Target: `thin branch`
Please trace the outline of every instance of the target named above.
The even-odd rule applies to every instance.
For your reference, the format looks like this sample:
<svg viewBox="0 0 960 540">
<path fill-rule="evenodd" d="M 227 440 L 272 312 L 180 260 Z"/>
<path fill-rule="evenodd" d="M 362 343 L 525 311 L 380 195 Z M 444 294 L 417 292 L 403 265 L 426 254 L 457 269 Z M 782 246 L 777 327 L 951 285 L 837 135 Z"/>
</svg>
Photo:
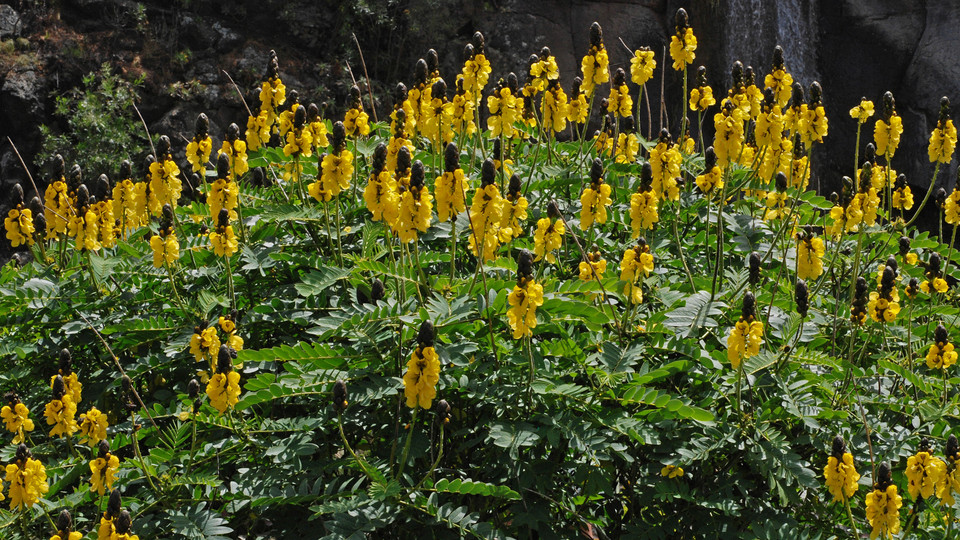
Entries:
<svg viewBox="0 0 960 540">
<path fill-rule="evenodd" d="M 357 47 L 361 62 L 364 72 L 364 76 L 366 80 L 370 101 L 370 105 L 374 120 L 376 123 L 378 119 L 375 107 L 375 102 L 372 90 L 371 80 L 368 74 L 367 69 L 360 45 L 355 33 L 352 33 L 353 39 Z"/>
</svg>

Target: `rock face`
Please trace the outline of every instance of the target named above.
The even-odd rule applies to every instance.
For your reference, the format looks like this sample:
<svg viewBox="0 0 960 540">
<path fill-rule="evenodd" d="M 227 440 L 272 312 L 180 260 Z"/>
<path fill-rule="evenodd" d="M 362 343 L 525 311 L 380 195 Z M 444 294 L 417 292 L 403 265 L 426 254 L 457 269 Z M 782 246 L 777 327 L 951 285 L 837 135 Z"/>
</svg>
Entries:
<svg viewBox="0 0 960 540">
<path fill-rule="evenodd" d="M 29 165 L 39 150 L 39 124 L 56 124 L 53 96 L 78 85 L 82 76 L 106 62 L 129 77 L 146 74 L 139 107 L 152 132 L 169 134 L 180 154 L 198 112 L 207 112 L 216 139 L 231 122 L 242 124 L 247 113 L 234 86 L 222 73 L 229 72 L 252 107 L 256 102 L 254 87 L 263 74 L 269 49 L 277 49 L 283 78 L 291 89 L 299 89 L 302 102 L 330 103 L 326 116 L 341 115 L 353 78 L 364 79 L 357 49 L 363 51 L 381 114 L 391 105 L 390 90 L 398 80 L 410 82 L 415 61 L 433 47 L 439 52 L 441 72 L 451 87 L 462 64 L 462 49 L 477 29 L 487 37 L 487 54 L 493 65 L 492 83 L 512 70 L 524 79 L 528 57 L 548 45 L 557 59 L 564 88 L 569 88 L 587 46 L 591 22 L 601 23 L 613 70 L 627 67 L 632 50 L 645 45 L 657 52 L 658 67 L 647 87 L 653 121 L 648 120 L 643 103 L 642 125 L 651 125 L 654 136 L 662 124 L 676 131 L 683 104 L 679 97 L 681 82 L 666 54 L 676 9 L 685 7 L 699 42 L 693 69 L 704 64 L 716 95 L 730 85 L 730 66 L 735 59 L 754 66 L 759 82 L 770 67 L 774 45 L 785 47 L 787 69 L 806 87 L 814 80 L 821 81 L 830 126 L 827 144 L 816 153 L 812 185 L 828 193 L 853 171 L 852 154 L 857 127 L 846 112 L 864 96 L 878 104 L 884 91 L 893 91 L 906 130 L 893 164 L 922 196 L 934 171 L 926 155 L 927 139 L 936 121 L 940 96 L 948 96 L 960 111 L 960 2 L 949 0 L 535 0 L 448 1 L 371 4 L 362 10 L 349 2 L 340 7 L 303 0 L 237 0 L 228 7 L 204 0 L 186 3 L 157 0 L 65 0 L 53 8 L 25 8 L 19 13 L 10 5 L 0 4 L 0 77 L 0 196 L 11 181 L 26 178 L 5 137 L 12 136 Z M 956 160 L 940 170 L 939 184 L 952 190 L 956 177 Z M 863 128 L 862 146 L 872 139 L 872 122 Z M 712 122 L 704 121 L 705 138 L 711 138 Z M 661 89 L 668 103 L 660 110 Z M 128 156 L 137 164 L 143 156 Z"/>
<path fill-rule="evenodd" d="M 0 39 L 6 39 L 20 36 L 23 28 L 22 22 L 20 16 L 12 6 L 4 4 L 0 6 Z"/>
</svg>

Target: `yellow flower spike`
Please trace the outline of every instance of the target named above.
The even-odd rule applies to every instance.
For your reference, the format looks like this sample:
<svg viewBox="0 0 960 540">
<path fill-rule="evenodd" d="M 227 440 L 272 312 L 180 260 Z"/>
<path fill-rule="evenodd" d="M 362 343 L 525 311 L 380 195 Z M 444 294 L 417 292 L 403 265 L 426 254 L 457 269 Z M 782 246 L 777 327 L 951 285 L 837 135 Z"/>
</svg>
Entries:
<svg viewBox="0 0 960 540">
<path fill-rule="evenodd" d="M 727 355 L 733 369 L 738 369 L 742 362 L 759 353 L 759 349 L 763 342 L 763 323 L 756 320 L 755 313 L 756 301 L 753 293 L 747 292 L 744 297 L 741 316 L 732 328 L 727 340 Z"/>
<path fill-rule="evenodd" d="M 407 406 L 411 408 L 419 407 L 429 410 L 436 395 L 436 386 L 439 380 L 440 364 L 438 355 L 432 346 L 423 347 L 419 346 L 413 351 L 407 365 L 407 370 L 403 377 L 405 397 Z"/>
<path fill-rule="evenodd" d="M 810 280 L 818 278 L 824 271 L 822 259 L 825 253 L 825 247 L 822 239 L 811 234 L 801 233 L 797 235 L 797 275 L 798 279 Z"/>
<path fill-rule="evenodd" d="M 672 465 L 667 465 L 662 468 L 660 473 L 662 477 L 669 478 L 679 478 L 683 477 L 685 473 L 683 468 L 678 466 Z"/>
<path fill-rule="evenodd" d="M 517 281 L 512 291 L 508 296 L 508 303 L 510 307 L 507 312 L 508 323 L 512 331 L 512 335 L 514 339 L 528 338 L 532 336 L 532 331 L 536 326 L 536 309 L 544 303 L 543 287 L 534 280 L 533 259 L 533 254 L 523 248 L 517 258 Z"/>
<path fill-rule="evenodd" d="M 21 402 L 16 394 L 10 394 L 10 404 L 3 406 L 0 410 L 0 417 L 4 422 L 6 429 L 10 432 L 15 434 L 12 443 L 17 444 L 24 442 L 26 436 L 25 432 L 33 431 L 35 427 L 33 420 L 29 418 L 29 409 Z"/>
<path fill-rule="evenodd" d="M 240 375 L 233 368 L 233 356 L 234 352 L 228 345 L 221 345 L 217 355 L 216 373 L 212 376 L 207 384 L 206 393 L 210 400 L 210 404 L 222 414 L 236 405 L 239 401 L 239 396 L 241 392 L 239 385 Z"/>
<path fill-rule="evenodd" d="M 834 501 L 842 502 L 851 498 L 857 492 L 860 476 L 855 467 L 852 454 L 848 452 L 842 437 L 836 436 L 833 442 L 833 450 L 824 469 L 825 483 L 830 494 L 834 497 Z"/>
<path fill-rule="evenodd" d="M 644 48 L 635 50 L 630 62 L 631 81 L 635 84 L 642 86 L 651 78 L 656 67 L 657 63 L 654 57 L 654 52 L 648 48 Z"/>
<path fill-rule="evenodd" d="M 101 441 L 99 445 L 97 457 L 89 462 L 89 466 L 91 473 L 90 483 L 91 483 L 90 491 L 95 492 L 102 496 L 106 492 L 112 489 L 115 480 L 115 476 L 119 466 L 119 458 L 110 452 L 109 444 L 105 441 Z"/>
<path fill-rule="evenodd" d="M 876 155 L 892 157 L 898 148 L 903 130 L 902 121 L 901 117 L 897 114 L 895 106 L 895 101 L 892 93 L 888 91 L 884 94 L 881 118 L 876 121 L 874 132 L 874 139 L 876 150 Z"/>
<path fill-rule="evenodd" d="M 954 345 L 948 342 L 948 334 L 946 329 L 942 324 L 938 324 L 934 332 L 934 340 L 926 356 L 926 363 L 929 369 L 941 369 L 945 370 L 956 363 L 958 358 L 958 354 L 954 349 Z"/>
<path fill-rule="evenodd" d="M 17 449 L 14 461 L 5 467 L 6 475 L 5 479 L 9 484 L 9 510 L 16 510 L 29 509 L 37 503 L 42 495 L 46 493 L 49 489 L 46 479 L 45 467 L 36 459 L 32 455 L 25 445 L 20 444 Z"/>
<path fill-rule="evenodd" d="M 929 142 L 928 153 L 930 162 L 936 162 L 949 164 L 952 158 L 957 142 L 957 130 L 949 116 L 950 112 L 949 107 L 949 99 L 945 96 L 941 99 L 939 116 L 937 125 L 931 133 Z"/>
<path fill-rule="evenodd" d="M 403 192 L 400 199 L 398 216 L 395 230 L 401 242 L 405 243 L 417 240 L 419 233 L 426 232 L 430 225 L 432 218 L 433 198 L 424 183 L 424 165 L 419 161 L 415 161 L 411 169 L 409 188 Z"/>
<path fill-rule="evenodd" d="M 107 436 L 106 431 L 109 426 L 108 417 L 94 406 L 88 411 L 80 416 L 80 420 L 79 429 L 82 436 L 81 441 L 85 441 L 91 447 L 95 446 Z"/>
<path fill-rule="evenodd" d="M 675 23 L 676 33 L 672 35 L 669 48 L 671 57 L 673 61 L 673 68 L 678 71 L 683 71 L 687 65 L 691 64 L 696 57 L 695 52 L 697 45 L 697 40 L 692 30 L 688 25 L 688 17 L 686 12 L 682 7 L 676 12 Z"/>
<path fill-rule="evenodd" d="M 862 98 L 860 103 L 856 106 L 850 109 L 849 113 L 852 118 L 857 120 L 859 125 L 866 123 L 868 119 L 874 115 L 874 105 L 872 101 Z"/>
</svg>

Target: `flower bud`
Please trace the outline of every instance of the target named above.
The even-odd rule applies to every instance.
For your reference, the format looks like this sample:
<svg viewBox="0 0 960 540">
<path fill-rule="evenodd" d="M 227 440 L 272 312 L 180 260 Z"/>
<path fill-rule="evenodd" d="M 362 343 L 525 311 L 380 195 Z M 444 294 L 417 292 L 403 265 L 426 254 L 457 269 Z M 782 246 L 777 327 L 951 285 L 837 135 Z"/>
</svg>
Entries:
<svg viewBox="0 0 960 540">
<path fill-rule="evenodd" d="M 795 288 L 795 299 L 797 306 L 797 312 L 804 318 L 807 316 L 809 308 L 809 297 L 808 288 L 804 280 L 798 278 Z"/>
<path fill-rule="evenodd" d="M 952 434 L 948 437 L 946 445 L 945 454 L 948 459 L 952 461 L 957 461 L 960 457 L 960 445 L 956 436 Z"/>
<path fill-rule="evenodd" d="M 411 170 L 410 187 L 418 190 L 424 186 L 425 169 L 423 163 L 418 160 L 413 163 Z"/>
<path fill-rule="evenodd" d="M 124 535 L 129 533 L 132 525 L 132 518 L 127 510 L 122 510 L 116 520 L 115 525 L 115 530 L 117 535 Z"/>
<path fill-rule="evenodd" d="M 592 183 L 596 183 L 602 179 L 604 171 L 603 166 L 603 161 L 599 158 L 595 158 L 592 164 L 590 172 L 590 176 Z"/>
<path fill-rule="evenodd" d="M 401 146 L 397 155 L 397 165 L 396 172 L 398 176 L 404 174 L 411 169 L 412 158 L 408 147 L 405 146 Z"/>
<path fill-rule="evenodd" d="M 946 328 L 942 324 L 938 324 L 934 332 L 934 342 L 938 344 L 946 344 L 948 337 L 948 333 Z"/>
<path fill-rule="evenodd" d="M 742 318 L 747 321 L 752 321 L 755 317 L 756 300 L 753 293 L 749 291 L 745 293 L 742 304 Z"/>
<path fill-rule="evenodd" d="M 58 374 L 55 378 L 52 388 L 52 395 L 54 400 L 61 400 L 66 392 L 65 382 L 62 376 Z"/>
<path fill-rule="evenodd" d="M 233 366 L 234 350 L 228 345 L 222 344 L 218 352 L 217 373 L 228 373 L 233 370 Z"/>
<path fill-rule="evenodd" d="M 444 156 L 445 172 L 453 173 L 457 169 L 459 168 L 459 150 L 456 144 L 452 142 L 446 144 L 444 151 Z"/>
<path fill-rule="evenodd" d="M 98 445 L 98 458 L 103 458 L 105 459 L 110 450 L 110 444 L 105 440 L 101 440 Z"/>
<path fill-rule="evenodd" d="M 532 265 L 533 261 L 533 255 L 529 250 L 523 249 L 518 255 L 517 259 L 518 267 L 517 271 L 518 275 L 518 282 L 526 278 L 531 278 L 533 275 L 533 269 Z"/>
<path fill-rule="evenodd" d="M 429 347 L 433 346 L 435 338 L 435 330 L 434 325 L 431 321 L 427 320 L 422 322 L 419 328 L 417 337 L 418 343 L 421 347 Z"/>
<path fill-rule="evenodd" d="M 106 512 L 107 516 L 115 518 L 119 516 L 122 508 L 121 494 L 119 489 L 114 489 L 110 494 L 108 501 L 107 510 Z"/>
<path fill-rule="evenodd" d="M 838 435 L 833 439 L 832 450 L 832 456 L 838 459 L 838 460 L 842 460 L 843 453 L 846 453 L 846 446 L 843 438 Z"/>
<path fill-rule="evenodd" d="M 596 47 L 602 46 L 602 28 L 598 22 L 594 21 L 590 28 L 590 42 L 591 46 Z"/>
<path fill-rule="evenodd" d="M 198 381 L 195 379 L 191 379 L 188 384 L 188 397 L 192 399 L 198 397 L 200 387 Z"/>
<path fill-rule="evenodd" d="M 333 393 L 333 402 L 334 408 L 338 414 L 342 413 L 348 405 L 348 397 L 346 383 L 342 380 L 337 380 L 334 386 Z"/>
<path fill-rule="evenodd" d="M 385 290 L 384 283 L 378 278 L 374 278 L 371 282 L 371 300 L 374 304 L 385 297 Z"/>
<path fill-rule="evenodd" d="M 451 412 L 451 407 L 446 400 L 439 400 L 437 403 L 437 421 L 440 423 L 445 424 L 449 423 L 449 420 Z"/>
<path fill-rule="evenodd" d="M 58 516 L 56 523 L 56 527 L 62 539 L 68 538 L 73 526 L 72 517 L 70 513 L 67 509 L 63 509 Z"/>
<path fill-rule="evenodd" d="M 372 174 L 378 174 L 385 169 L 388 150 L 386 144 L 381 142 L 375 147 L 372 158 Z"/>
<path fill-rule="evenodd" d="M 756 286 L 759 282 L 761 270 L 761 257 L 757 252 L 753 252 L 748 256 L 749 282 L 752 286 Z"/>
</svg>

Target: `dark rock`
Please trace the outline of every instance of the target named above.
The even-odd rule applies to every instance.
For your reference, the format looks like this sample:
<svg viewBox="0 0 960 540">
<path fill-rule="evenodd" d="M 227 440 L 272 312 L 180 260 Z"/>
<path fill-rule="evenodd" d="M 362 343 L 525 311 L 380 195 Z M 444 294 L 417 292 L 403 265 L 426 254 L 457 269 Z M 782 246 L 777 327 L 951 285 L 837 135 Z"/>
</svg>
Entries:
<svg viewBox="0 0 960 540">
<path fill-rule="evenodd" d="M 23 71 L 12 70 L 7 73 L 0 92 L 0 109 L 2 109 L 2 117 L 9 130 L 14 133 L 31 133 L 37 131 L 37 126 L 45 121 L 43 116 L 44 110 L 43 98 L 44 92 L 44 82 L 34 69 L 27 69 Z"/>
<path fill-rule="evenodd" d="M 14 8 L 8 5 L 4 4 L 0 6 L 0 39 L 6 39 L 12 37 L 19 37 L 23 29 L 23 24 L 20 16 Z"/>
</svg>

